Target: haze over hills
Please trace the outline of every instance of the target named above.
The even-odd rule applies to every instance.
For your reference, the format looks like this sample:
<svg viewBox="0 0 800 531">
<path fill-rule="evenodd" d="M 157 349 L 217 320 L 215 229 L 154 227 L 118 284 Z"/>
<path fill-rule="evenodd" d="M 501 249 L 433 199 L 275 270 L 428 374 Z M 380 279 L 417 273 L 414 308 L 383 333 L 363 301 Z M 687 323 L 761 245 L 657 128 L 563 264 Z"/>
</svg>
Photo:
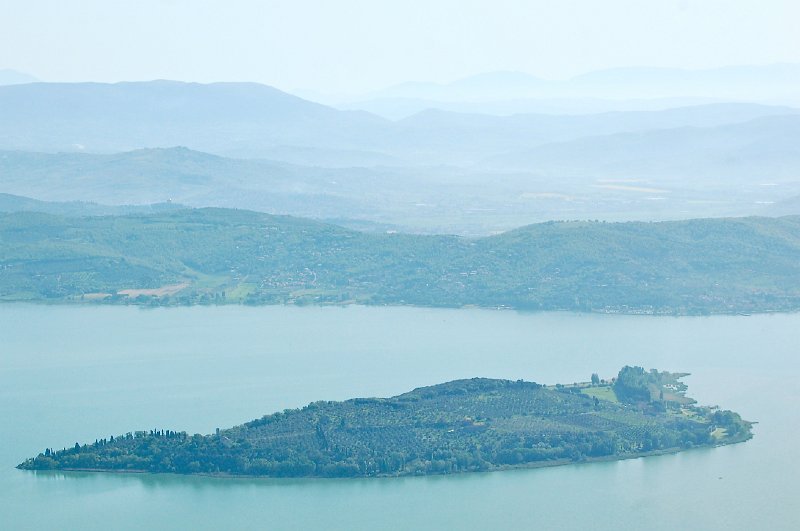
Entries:
<svg viewBox="0 0 800 531">
<path fill-rule="evenodd" d="M 157 81 L 136 83 L 37 83 L 0 87 L 0 150 L 0 192 L 52 201 L 88 201 L 109 205 L 147 205 L 171 200 L 185 205 L 243 208 L 340 222 L 346 225 L 430 233 L 483 235 L 549 219 L 657 220 L 696 217 L 765 214 L 763 206 L 800 194 L 800 163 L 795 147 L 800 136 L 800 115 L 796 108 L 752 103 L 715 103 L 662 110 L 571 115 L 520 114 L 505 117 L 428 110 L 394 122 L 363 112 L 342 111 L 299 98 L 270 87 L 248 83 L 201 84 Z M 489 74 L 457 85 L 473 91 L 491 86 L 495 77 Z M 507 75 L 502 81 L 519 85 L 544 83 Z"/>
<path fill-rule="evenodd" d="M 732 103 L 720 98 L 656 98 L 644 99 L 640 98 L 624 99 L 576 98 L 533 98 L 480 101 L 447 101 L 400 97 L 396 98 L 383 98 L 331 104 L 337 108 L 344 110 L 362 110 L 392 120 L 400 120 L 431 109 L 459 113 L 499 116 L 509 116 L 517 114 L 576 115 L 615 112 L 660 111 L 674 108 L 719 103 Z M 312 96 L 308 98 L 314 101 L 326 101 L 325 98 Z"/>
<path fill-rule="evenodd" d="M 800 165 L 800 115 L 762 117 L 742 123 L 721 125 L 707 128 L 683 127 L 584 138 L 541 146 L 525 151 L 498 156 L 486 161 L 487 166 L 498 169 L 536 169 L 543 172 L 557 172 L 562 176 L 634 178 L 644 176 L 672 181 L 699 179 L 707 182 L 742 183 L 778 183 L 798 180 Z"/>
<path fill-rule="evenodd" d="M 139 150 L 116 154 L 0 152 L 0 180 L 4 192 L 49 201 L 87 201 L 119 207 L 171 202 L 195 207 L 210 206 L 247 209 L 319 219 L 368 230 L 400 230 L 410 232 L 485 235 L 531 223 L 556 219 L 650 220 L 729 215 L 772 215 L 763 207 L 800 193 L 800 183 L 787 179 L 781 182 L 765 183 L 758 172 L 756 182 L 731 185 L 727 180 L 696 177 L 689 165 L 686 172 L 648 179 L 646 171 L 628 182 L 602 178 L 603 173 L 588 167 L 584 176 L 578 161 L 573 167 L 559 168 L 557 155 L 550 162 L 550 168 L 541 160 L 542 173 L 439 167 L 411 168 L 331 168 L 300 166 L 271 161 L 232 159 L 181 148 Z M 655 164 L 672 163 L 667 153 L 648 159 Z M 63 213 L 63 209 L 45 209 L 40 211 Z"/>
<path fill-rule="evenodd" d="M 509 71 L 487 72 L 445 83 L 408 82 L 363 95 L 337 99 L 318 96 L 318 100 L 348 109 L 361 109 L 392 118 L 403 117 L 428 108 L 496 114 L 511 114 L 523 112 L 538 112 L 575 113 L 620 110 L 652 110 L 705 102 L 742 101 L 800 105 L 800 64 L 773 64 L 756 66 L 732 66 L 703 70 L 635 67 L 608 69 L 587 73 L 563 80 L 546 80 L 525 73 Z"/>
<path fill-rule="evenodd" d="M 800 529 L 797 506 L 800 346 L 800 212 L 793 213 L 800 189 L 800 0 L 408 1 L 1 0 L 0 65 L 20 72 L 0 74 L 0 420 L 0 529 L 107 531 L 279 529 L 461 531 L 553 529 L 620 531 L 625 529 L 737 531 Z M 680 378 L 689 374 L 702 392 L 696 407 Z M 475 471 L 471 479 L 421 477 Z M 507 469 L 569 464 L 549 471 Z"/>
<path fill-rule="evenodd" d="M 505 117 L 455 113 L 435 110 L 427 110 L 397 122 L 399 126 L 414 133 L 414 138 L 426 138 L 429 144 L 443 150 L 463 150 L 460 161 L 471 161 L 469 153 L 479 156 L 491 150 L 504 153 L 524 144 L 527 149 L 552 143 L 620 133 L 635 133 L 683 127 L 714 127 L 744 122 L 768 116 L 800 116 L 798 110 L 788 107 L 765 106 L 753 104 L 710 104 L 657 111 L 627 112 L 559 116 L 530 114 L 522 114 Z M 525 169 L 539 171 L 538 167 L 528 165 Z"/>
<path fill-rule="evenodd" d="M 0 69 L 0 85 L 9 85 L 31 83 L 39 81 L 38 79 L 26 73 L 10 69 Z"/>
<path fill-rule="evenodd" d="M 769 215 L 776 215 L 780 216 L 787 215 L 793 215 L 800 214 L 800 194 L 777 202 L 769 205 L 764 210 L 765 212 L 769 212 Z"/>
<path fill-rule="evenodd" d="M 304 100 L 267 86 L 253 83 L 215 83 L 206 85 L 168 81 L 107 84 L 95 83 L 39 83 L 0 87 L 0 129 L 5 149 L 111 152 L 141 148 L 186 145 L 199 149 L 221 153 L 239 153 L 249 156 L 284 145 L 310 145 L 327 149 L 350 148 L 355 145 L 368 150 L 370 138 L 384 120 L 364 112 L 340 111 Z"/>
<path fill-rule="evenodd" d="M 243 83 L 200 84 L 159 81 L 136 83 L 101 84 L 91 83 L 59 84 L 40 83 L 0 87 L 0 150 L 117 152 L 143 148 L 182 145 L 195 149 L 228 156 L 271 159 L 312 165 L 335 166 L 418 165 L 466 165 L 492 155 L 585 136 L 681 126 L 707 126 L 738 122 L 762 116 L 796 113 L 792 108 L 749 104 L 704 105 L 666 111 L 575 116 L 520 115 L 503 118 L 436 112 L 426 112 L 395 123 L 364 112 L 341 111 L 298 98 L 267 86 Z"/>
<path fill-rule="evenodd" d="M 183 206 L 169 202 L 146 205 L 104 205 L 96 203 L 81 201 L 55 202 L 43 201 L 15 195 L 0 193 L 0 212 L 37 212 L 63 216 L 98 216 L 153 213 L 184 208 Z"/>
<path fill-rule="evenodd" d="M 482 73 L 443 84 L 418 82 L 403 83 L 370 94 L 376 97 L 407 97 L 451 101 L 517 99 L 537 97 L 551 98 L 556 97 L 633 98 L 692 97 L 712 97 L 748 99 L 791 97 L 800 84 L 800 64 L 752 65 L 725 67 L 703 70 L 643 67 L 614 68 L 585 73 L 565 80 L 546 80 L 521 72 L 498 71 Z"/>
<path fill-rule="evenodd" d="M 343 169 L 299 166 L 264 160 L 226 158 L 181 147 L 146 149 L 113 154 L 0 152 L 0 181 L 8 193 L 50 201 L 89 201 L 106 205 L 147 205 L 169 201 L 196 206 L 218 206 L 248 208 L 275 213 L 300 215 L 319 218 L 356 216 L 366 222 L 371 214 L 380 219 L 380 208 L 390 201 L 398 187 L 397 170 L 371 170 L 363 168 Z M 381 193 L 389 195 L 389 199 L 378 203 Z"/>
</svg>

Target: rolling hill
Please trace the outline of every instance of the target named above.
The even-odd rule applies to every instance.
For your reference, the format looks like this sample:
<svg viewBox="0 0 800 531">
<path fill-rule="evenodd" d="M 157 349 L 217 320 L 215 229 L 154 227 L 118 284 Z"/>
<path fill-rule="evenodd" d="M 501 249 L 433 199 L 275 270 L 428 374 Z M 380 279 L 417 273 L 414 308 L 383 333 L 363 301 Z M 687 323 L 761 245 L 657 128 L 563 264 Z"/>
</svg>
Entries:
<svg viewBox="0 0 800 531">
<path fill-rule="evenodd" d="M 429 110 L 395 123 L 362 111 L 343 111 L 307 101 L 264 85 L 248 83 L 224 83 L 204 84 L 157 81 L 113 84 L 83 83 L 35 83 L 0 87 L 0 150 L 18 151 L 107 153 L 178 146 L 230 157 L 271 159 L 308 166 L 391 166 L 470 165 L 485 158 L 550 143 L 600 135 L 680 127 L 713 127 L 768 116 L 797 114 L 794 108 L 748 104 L 712 104 L 649 112 L 604 113 L 574 116 L 531 114 L 497 117 Z"/>
<path fill-rule="evenodd" d="M 183 304 L 224 302 L 320 304 L 360 303 L 458 307 L 468 305 L 539 310 L 565 310 L 637 313 L 713 313 L 800 310 L 800 218 L 740 218 L 651 223 L 553 222 L 528 226 L 496 236 L 477 239 L 399 234 L 367 234 L 313 221 L 236 210 L 198 209 L 143 215 L 67 218 L 38 213 L 0 214 L 0 300 L 25 300 L 134 302 L 142 304 Z M 167 294 L 157 291 L 164 286 L 181 286 Z"/>
<path fill-rule="evenodd" d="M 763 117 L 741 123 L 721 125 L 713 127 L 682 127 L 590 137 L 545 145 L 489 158 L 483 163 L 484 167 L 500 170 L 513 170 L 534 169 L 539 172 L 569 178 L 659 179 L 669 181 L 748 183 L 797 181 L 800 167 L 800 153 L 796 148 L 800 140 L 800 114 Z"/>
<path fill-rule="evenodd" d="M 114 152 L 151 147 L 185 145 L 202 150 L 228 154 L 255 155 L 287 145 L 308 146 L 332 149 L 368 149 L 384 120 L 368 113 L 356 111 L 340 111 L 301 99 L 268 86 L 251 83 L 224 83 L 202 84 L 167 81 L 108 83 L 36 83 L 0 87 L 0 133 L 3 148 L 16 150 Z"/>
</svg>

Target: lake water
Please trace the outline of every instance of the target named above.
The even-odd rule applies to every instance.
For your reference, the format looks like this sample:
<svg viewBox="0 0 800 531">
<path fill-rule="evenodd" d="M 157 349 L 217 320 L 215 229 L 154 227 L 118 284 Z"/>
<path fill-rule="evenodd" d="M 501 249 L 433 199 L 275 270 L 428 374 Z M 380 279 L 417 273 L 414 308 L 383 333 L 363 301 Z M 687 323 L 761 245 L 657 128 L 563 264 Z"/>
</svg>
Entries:
<svg viewBox="0 0 800 531">
<path fill-rule="evenodd" d="M 405 308 L 202 307 L 146 310 L 126 307 L 80 307 L 0 304 L 0 529 L 279 529 L 372 530 L 441 529 L 594 529 L 800 530 L 800 315 L 731 316 L 684 318 Z M 743 444 L 626 461 L 443 477 L 336 480 L 222 479 L 178 476 L 23 472 L 12 467 L 47 447 L 62 447 L 139 429 L 166 428 L 205 433 L 319 399 L 394 395 L 419 386 L 472 376 L 524 379 L 545 383 L 586 381 L 593 371 L 610 378 L 624 363 L 692 373 L 689 394 L 704 404 L 719 404 L 757 422 L 754 439 Z"/>
</svg>

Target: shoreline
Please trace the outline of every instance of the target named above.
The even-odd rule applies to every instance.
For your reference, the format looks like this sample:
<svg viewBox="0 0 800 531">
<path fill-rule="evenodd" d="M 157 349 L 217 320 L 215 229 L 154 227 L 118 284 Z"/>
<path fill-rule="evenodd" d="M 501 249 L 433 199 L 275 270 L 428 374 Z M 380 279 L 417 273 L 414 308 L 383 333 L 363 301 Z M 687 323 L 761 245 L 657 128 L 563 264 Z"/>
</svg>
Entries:
<svg viewBox="0 0 800 531">
<path fill-rule="evenodd" d="M 0 305 L 15 305 L 24 304 L 48 306 L 105 307 L 135 307 L 145 310 L 169 308 L 218 307 L 228 306 L 253 308 L 268 307 L 307 308 L 345 308 L 349 307 L 376 308 L 406 308 L 456 310 L 478 310 L 511 311 L 521 313 L 570 313 L 580 315 L 607 315 L 657 317 L 712 317 L 716 316 L 749 317 L 765 315 L 788 315 L 800 313 L 800 308 L 758 310 L 753 308 L 741 309 L 690 311 L 639 309 L 620 310 L 614 309 L 594 309 L 588 310 L 564 308 L 521 308 L 505 305 L 480 305 L 474 304 L 452 305 L 421 305 L 405 303 L 377 303 L 373 304 L 353 301 L 310 304 L 296 304 L 292 302 L 252 304 L 238 301 L 222 302 L 178 304 L 154 304 L 133 299 L 124 299 L 115 301 L 99 300 L 55 299 L 0 299 Z"/>
<path fill-rule="evenodd" d="M 267 480 L 297 480 L 301 479 L 316 480 L 348 480 L 408 478 L 456 476 L 473 474 L 501 472 L 515 470 L 536 469 L 585 464 L 621 461 L 666 455 L 672 455 L 695 450 L 710 449 L 743 443 L 753 438 L 752 434 L 746 437 L 720 443 L 684 448 L 678 447 L 614 456 L 589 457 L 576 461 L 568 459 L 561 459 L 549 461 L 540 461 L 516 465 L 506 465 L 489 468 L 485 470 L 464 471 L 449 473 L 408 474 L 345 476 L 339 477 L 308 475 L 300 476 L 278 476 L 213 473 L 154 472 L 137 469 L 105 469 L 83 468 L 31 469 L 22 468 L 21 464 L 14 467 L 18 470 L 37 473 L 55 473 L 59 472 L 161 476 L 192 477 L 204 477 L 216 479 L 228 479 L 237 480 L 244 479 Z"/>
</svg>

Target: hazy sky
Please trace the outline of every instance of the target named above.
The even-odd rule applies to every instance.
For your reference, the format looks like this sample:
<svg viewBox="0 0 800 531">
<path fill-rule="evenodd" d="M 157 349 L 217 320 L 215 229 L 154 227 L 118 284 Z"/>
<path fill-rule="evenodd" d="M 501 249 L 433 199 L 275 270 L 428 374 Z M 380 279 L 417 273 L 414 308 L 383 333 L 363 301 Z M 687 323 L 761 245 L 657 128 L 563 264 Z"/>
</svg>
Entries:
<svg viewBox="0 0 800 531">
<path fill-rule="evenodd" d="M 194 81 L 258 81 L 286 89 L 306 88 L 328 93 L 366 91 L 409 80 L 446 81 L 484 71 L 517 70 L 548 78 L 562 78 L 591 70 L 620 66 L 662 66 L 701 68 L 738 64 L 800 62 L 800 0 L 400 0 L 259 1 L 147 0 L 0 0 L 0 68 L 14 68 L 48 81 L 110 81 L 164 78 Z"/>
</svg>

